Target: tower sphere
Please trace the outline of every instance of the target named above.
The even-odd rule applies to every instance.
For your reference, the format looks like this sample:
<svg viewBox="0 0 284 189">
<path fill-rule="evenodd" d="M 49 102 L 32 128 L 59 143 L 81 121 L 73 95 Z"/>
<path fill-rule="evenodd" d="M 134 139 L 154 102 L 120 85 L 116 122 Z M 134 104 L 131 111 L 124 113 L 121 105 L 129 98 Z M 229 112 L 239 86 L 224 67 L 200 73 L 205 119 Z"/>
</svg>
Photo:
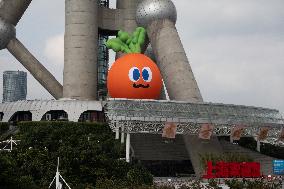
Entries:
<svg viewBox="0 0 284 189">
<path fill-rule="evenodd" d="M 16 31 L 14 26 L 13 25 L 6 22 L 2 19 L 0 17 L 0 50 L 5 49 L 11 39 L 15 38 L 16 34 Z"/>
<path fill-rule="evenodd" d="M 175 23 L 176 23 L 177 17 L 177 13 L 176 8 L 172 1 L 170 0 L 143 0 L 142 2 L 138 4 L 136 15 L 136 21 L 138 25 L 146 28 L 148 24 L 155 20 L 162 19 L 168 19 Z"/>
</svg>

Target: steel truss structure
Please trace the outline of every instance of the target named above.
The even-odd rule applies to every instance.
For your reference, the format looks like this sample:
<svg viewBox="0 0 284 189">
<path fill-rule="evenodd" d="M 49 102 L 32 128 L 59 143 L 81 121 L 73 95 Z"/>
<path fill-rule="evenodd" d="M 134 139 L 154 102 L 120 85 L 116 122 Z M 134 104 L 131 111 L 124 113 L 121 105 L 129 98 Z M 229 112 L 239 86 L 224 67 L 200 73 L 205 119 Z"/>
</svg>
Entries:
<svg viewBox="0 0 284 189">
<path fill-rule="evenodd" d="M 269 128 L 268 136 L 267 140 L 276 141 L 280 136 L 281 132 L 284 127 L 284 121 L 278 110 L 271 109 L 237 105 L 231 105 L 212 103 L 193 103 L 187 102 L 147 100 L 112 99 L 107 99 L 105 107 L 105 111 L 110 127 L 114 130 L 122 128 L 123 132 L 132 133 L 162 133 L 165 123 L 172 122 L 177 124 L 177 134 L 191 134 L 195 135 L 199 133 L 200 128 L 202 124 L 208 123 L 214 125 L 214 135 L 221 136 L 231 135 L 232 129 L 236 126 L 244 126 L 244 130 L 242 136 L 257 136 L 261 128 Z"/>
</svg>

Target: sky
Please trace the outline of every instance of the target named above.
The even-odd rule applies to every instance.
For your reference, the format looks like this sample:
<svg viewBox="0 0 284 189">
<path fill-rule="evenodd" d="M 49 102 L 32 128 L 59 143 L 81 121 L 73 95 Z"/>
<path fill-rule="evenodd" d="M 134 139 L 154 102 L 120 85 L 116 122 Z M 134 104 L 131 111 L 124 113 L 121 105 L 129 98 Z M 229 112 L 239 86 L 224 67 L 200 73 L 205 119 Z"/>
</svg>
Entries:
<svg viewBox="0 0 284 189">
<path fill-rule="evenodd" d="M 278 0 L 189 0 L 173 0 L 177 8 L 178 16 L 176 26 L 197 81 L 203 97 L 206 102 L 245 105 L 277 109 L 284 113 L 284 10 L 284 0 Z M 17 26 L 17 37 L 50 72 L 62 83 L 63 77 L 64 51 L 64 0 L 34 0 Z M 50 99 L 53 97 L 28 73 L 28 99 Z M 2 82 L 2 72 L 6 70 L 21 70 L 26 71 L 20 63 L 5 50 L 1 50 L 0 55 L 0 78 Z M 115 7 L 115 0 L 110 0 L 111 8 Z M 0 94 L 2 94 L 2 83 L 0 83 Z M 111 61 L 113 61 L 113 53 L 111 53 Z"/>
</svg>

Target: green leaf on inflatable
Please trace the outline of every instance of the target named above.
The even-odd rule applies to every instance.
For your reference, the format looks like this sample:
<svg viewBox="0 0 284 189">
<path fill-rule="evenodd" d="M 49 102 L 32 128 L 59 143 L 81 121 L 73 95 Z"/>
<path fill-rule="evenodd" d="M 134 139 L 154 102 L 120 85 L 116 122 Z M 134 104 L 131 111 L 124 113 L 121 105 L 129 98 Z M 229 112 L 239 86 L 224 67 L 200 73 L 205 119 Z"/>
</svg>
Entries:
<svg viewBox="0 0 284 189">
<path fill-rule="evenodd" d="M 141 47 L 144 45 L 146 37 L 146 30 L 142 27 L 138 27 L 133 33 L 132 35 L 131 35 L 126 32 L 120 30 L 118 33 L 118 37 L 113 39 L 109 39 L 106 43 L 107 48 L 112 49 L 116 52 L 133 53 L 141 53 Z"/>
</svg>

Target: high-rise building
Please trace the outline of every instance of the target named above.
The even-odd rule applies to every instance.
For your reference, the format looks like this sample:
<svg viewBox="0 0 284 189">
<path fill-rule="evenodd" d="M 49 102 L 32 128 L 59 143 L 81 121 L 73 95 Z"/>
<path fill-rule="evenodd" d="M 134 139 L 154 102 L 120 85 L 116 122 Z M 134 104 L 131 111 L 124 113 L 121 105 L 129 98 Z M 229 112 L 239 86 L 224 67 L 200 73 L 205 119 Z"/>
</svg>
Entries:
<svg viewBox="0 0 284 189">
<path fill-rule="evenodd" d="M 27 73 L 22 71 L 5 71 L 3 74 L 3 102 L 12 102 L 20 100 L 26 100 L 27 92 Z"/>
</svg>

